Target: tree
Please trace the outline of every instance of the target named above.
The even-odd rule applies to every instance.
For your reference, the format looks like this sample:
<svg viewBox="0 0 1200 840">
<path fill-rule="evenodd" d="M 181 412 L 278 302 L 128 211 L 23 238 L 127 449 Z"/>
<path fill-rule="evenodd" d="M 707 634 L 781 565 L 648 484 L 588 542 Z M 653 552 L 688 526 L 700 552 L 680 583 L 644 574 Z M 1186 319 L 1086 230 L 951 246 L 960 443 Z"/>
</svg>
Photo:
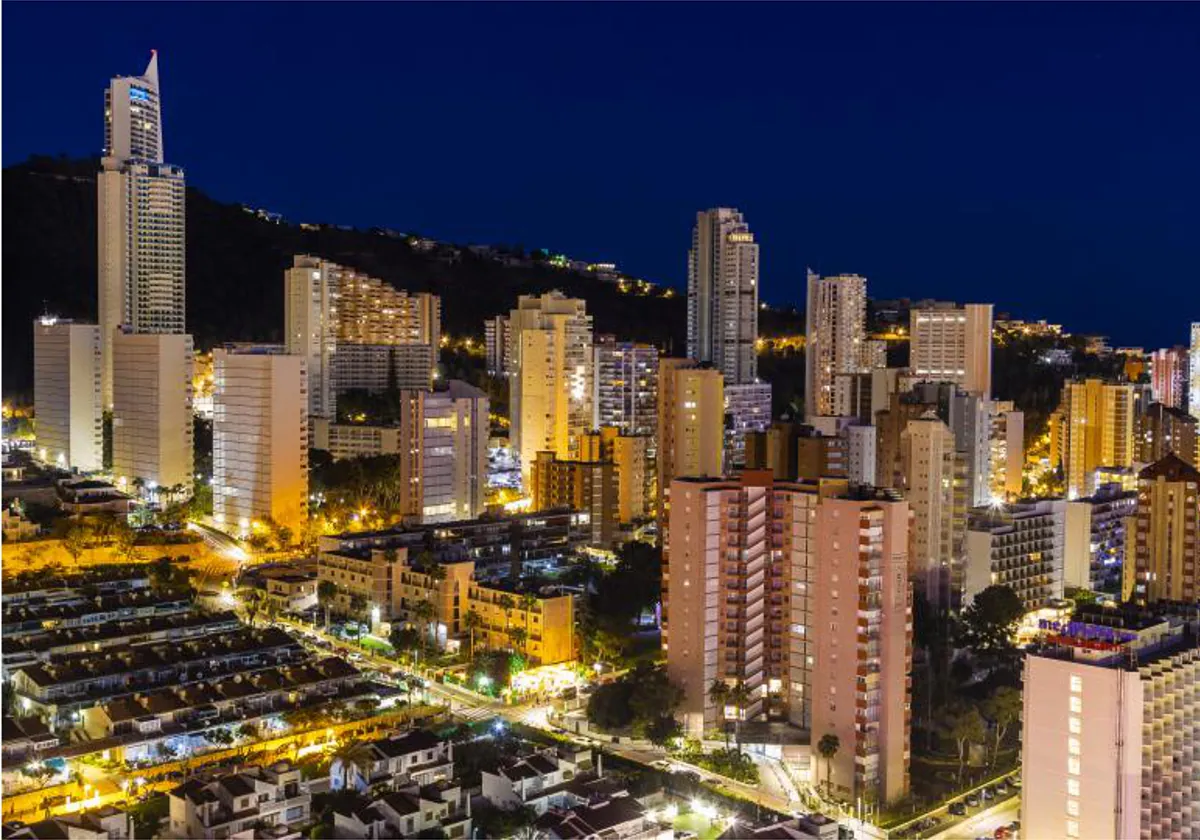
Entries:
<svg viewBox="0 0 1200 840">
<path fill-rule="evenodd" d="M 725 748 L 729 749 L 729 736 L 725 710 L 729 702 L 730 694 L 730 686 L 724 680 L 714 679 L 707 692 L 707 696 L 717 708 L 717 715 L 721 725 L 725 740 Z"/>
<path fill-rule="evenodd" d="M 413 628 L 394 625 L 389 639 L 394 650 L 411 658 L 422 648 L 422 637 L 420 632 Z"/>
<path fill-rule="evenodd" d="M 351 614 L 357 618 L 361 616 L 366 612 L 367 606 L 367 599 L 362 594 L 355 594 L 351 596 L 349 607 Z"/>
<path fill-rule="evenodd" d="M 736 707 L 735 728 L 735 742 L 740 753 L 740 727 L 745 715 L 745 708 L 751 704 L 753 697 L 753 692 L 740 680 L 729 690 L 729 702 Z"/>
<path fill-rule="evenodd" d="M 174 581 L 174 569 L 169 556 L 164 556 L 156 560 L 151 569 L 151 575 L 153 587 L 158 590 L 165 590 L 169 588 Z"/>
<path fill-rule="evenodd" d="M 1003 585 L 992 585 L 978 593 L 971 604 L 961 612 L 962 643 L 978 655 L 995 658 L 1006 664 L 1012 664 L 1015 660 L 1014 634 L 1024 613 L 1024 604 L 1012 589 Z"/>
<path fill-rule="evenodd" d="M 122 561 L 130 563 L 135 562 L 138 558 L 138 553 L 136 547 L 136 533 L 124 521 L 114 525 L 111 532 L 114 542 L 114 552 Z"/>
<path fill-rule="evenodd" d="M 328 632 L 330 623 L 330 609 L 337 596 L 337 586 L 331 581 L 325 580 L 319 582 L 317 588 L 317 596 L 319 605 L 324 608 L 324 619 L 325 631 Z"/>
<path fill-rule="evenodd" d="M 510 642 L 516 650 L 522 654 L 522 656 L 526 656 L 526 644 L 528 640 L 528 634 L 524 627 L 517 626 L 508 628 L 507 635 Z"/>
<path fill-rule="evenodd" d="M 348 738 L 339 744 L 331 754 L 331 769 L 336 765 L 340 767 L 341 789 L 350 789 L 353 785 L 353 773 L 356 769 L 365 779 L 369 778 L 373 756 L 373 752 L 369 744 L 353 739 Z"/>
<path fill-rule="evenodd" d="M 831 779 L 831 763 L 833 759 L 840 750 L 840 740 L 838 736 L 832 732 L 824 734 L 819 740 L 817 746 L 817 750 L 819 754 L 826 762 L 826 777 L 825 782 L 827 795 L 831 795 L 832 788 Z"/>
<path fill-rule="evenodd" d="M 255 618 L 262 608 L 265 598 L 264 593 L 260 590 L 246 587 L 239 591 L 239 597 L 246 615 L 249 626 L 253 629 L 255 622 Z"/>
<path fill-rule="evenodd" d="M 983 711 L 984 715 L 991 720 L 995 733 L 995 738 L 991 761 L 994 766 L 1005 736 L 1012 725 L 1020 720 L 1023 709 L 1023 697 L 1019 690 L 1010 686 L 999 686 L 991 697 L 985 701 Z"/>
<path fill-rule="evenodd" d="M 484 622 L 481 615 L 472 607 L 465 614 L 463 620 L 463 624 L 469 635 L 469 661 L 474 662 L 475 646 L 475 634 L 476 630 L 483 626 Z"/>
<path fill-rule="evenodd" d="M 62 538 L 62 546 L 76 564 L 84 552 L 90 546 L 91 536 L 87 528 L 78 522 L 68 527 Z"/>
<path fill-rule="evenodd" d="M 970 744 L 983 744 L 986 737 L 985 723 L 978 709 L 974 706 L 960 707 L 951 710 L 946 714 L 945 723 L 946 730 L 951 738 L 956 742 L 958 753 L 958 780 L 961 785 L 963 771 Z"/>
<path fill-rule="evenodd" d="M 512 597 L 507 594 L 503 594 L 497 601 L 497 605 L 505 612 L 505 625 L 507 629 L 511 620 L 511 613 L 514 608 L 516 603 Z"/>
<path fill-rule="evenodd" d="M 437 607 L 429 599 L 422 599 L 413 605 L 411 611 L 414 621 L 421 633 L 422 647 L 425 648 L 431 636 L 431 626 L 437 614 Z"/>
</svg>

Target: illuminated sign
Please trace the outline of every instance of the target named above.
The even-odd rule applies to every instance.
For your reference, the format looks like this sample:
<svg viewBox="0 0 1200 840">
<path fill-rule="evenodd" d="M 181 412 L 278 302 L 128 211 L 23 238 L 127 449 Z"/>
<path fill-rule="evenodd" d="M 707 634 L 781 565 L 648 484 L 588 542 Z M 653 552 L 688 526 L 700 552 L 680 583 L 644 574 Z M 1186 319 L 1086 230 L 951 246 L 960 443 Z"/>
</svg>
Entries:
<svg viewBox="0 0 1200 840">
<path fill-rule="evenodd" d="M 753 234 L 748 232 L 732 232 L 727 235 L 727 241 L 733 243 L 754 243 Z"/>
<path fill-rule="evenodd" d="M 147 91 L 134 87 L 130 87 L 130 96 L 131 100 L 150 101 L 150 95 Z"/>
<path fill-rule="evenodd" d="M 1130 631 L 1077 621 L 1063 622 L 1051 619 L 1043 619 L 1038 622 L 1038 629 L 1051 632 L 1051 642 L 1092 648 L 1094 643 L 1104 646 L 1093 649 L 1114 649 L 1120 645 L 1137 639 L 1137 634 Z"/>
</svg>

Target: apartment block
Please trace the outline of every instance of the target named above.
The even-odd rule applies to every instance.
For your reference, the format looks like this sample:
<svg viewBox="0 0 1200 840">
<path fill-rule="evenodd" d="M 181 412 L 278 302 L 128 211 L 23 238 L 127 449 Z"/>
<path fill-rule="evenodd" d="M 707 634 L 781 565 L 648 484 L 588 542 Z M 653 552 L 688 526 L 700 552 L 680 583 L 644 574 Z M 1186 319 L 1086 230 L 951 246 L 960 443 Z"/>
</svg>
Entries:
<svg viewBox="0 0 1200 840">
<path fill-rule="evenodd" d="M 652 436 L 657 433 L 657 415 L 659 356 L 657 348 L 650 345 L 618 341 L 611 335 L 596 336 L 593 353 L 595 370 L 593 403 L 594 409 L 593 424 L 595 428 L 611 426 L 626 434 Z M 649 456 L 654 457 L 653 444 Z"/>
<path fill-rule="evenodd" d="M 511 334 L 508 317 L 504 315 L 498 315 L 485 320 L 484 325 L 486 369 L 490 376 L 501 376 L 511 372 Z"/>
<path fill-rule="evenodd" d="M 821 277 L 810 271 L 807 275 L 805 413 L 806 418 L 833 414 L 833 379 L 839 374 L 857 373 L 863 370 L 863 346 L 866 339 L 866 278 L 856 275 Z"/>
<path fill-rule="evenodd" d="M 671 483 L 677 476 L 723 476 L 724 410 L 724 381 L 721 372 L 711 367 L 704 367 L 689 359 L 664 359 L 660 361 L 657 446 L 658 494 L 657 508 L 661 526 L 668 524 L 667 509 Z M 663 545 L 667 545 L 664 534 Z"/>
<path fill-rule="evenodd" d="M 436 348 L 427 344 L 355 344 L 340 342 L 332 364 L 333 378 L 338 394 L 355 389 L 378 395 L 394 389 L 427 389 L 432 387 L 436 372 Z"/>
<path fill-rule="evenodd" d="M 1064 562 L 1063 588 L 1111 592 L 1120 592 L 1126 545 L 1126 521 L 1136 513 L 1138 492 L 1122 489 L 1119 484 L 1100 485 L 1094 496 L 1067 501 L 1065 511 Z"/>
<path fill-rule="evenodd" d="M 1172 407 L 1156 401 L 1138 414 L 1136 421 L 1136 460 L 1147 464 L 1157 462 L 1171 452 L 1192 465 L 1197 465 L 1200 454 L 1197 430 L 1198 420 L 1184 410 Z"/>
<path fill-rule="evenodd" d="M 679 715 L 688 733 L 702 733 L 740 713 L 735 707 L 718 708 L 708 694 L 713 681 L 742 682 L 751 692 L 752 702 L 739 711 L 745 721 L 783 719 L 806 728 L 809 722 L 810 670 L 815 653 L 811 602 L 820 583 L 814 532 L 817 505 L 823 489 L 817 482 L 776 482 L 769 471 L 747 471 L 737 479 L 682 477 L 672 483 L 668 551 L 664 552 L 663 595 L 663 638 L 669 676 L 686 691 Z M 825 485 L 826 493 L 845 488 L 844 483 Z"/>
<path fill-rule="evenodd" d="M 1189 363 L 1188 411 L 1192 416 L 1200 420 L 1200 322 L 1192 322 L 1190 326 Z"/>
<path fill-rule="evenodd" d="M 242 536 L 250 534 L 253 522 L 268 519 L 300 535 L 307 523 L 308 497 L 308 405 L 306 360 L 300 356 L 285 355 L 269 347 L 214 350 L 213 493 L 213 513 L 216 524 Z"/>
<path fill-rule="evenodd" d="M 313 418 L 311 423 L 313 431 L 312 442 L 313 448 L 327 451 L 335 461 L 351 458 L 368 457 L 400 453 L 402 443 L 402 430 L 400 424 L 339 423 L 326 418 Z"/>
<path fill-rule="evenodd" d="M 113 380 L 113 473 L 118 487 L 126 491 L 141 487 L 147 491 L 178 486 L 188 496 L 193 485 L 193 434 L 191 395 L 193 353 L 192 336 L 176 334 L 138 334 L 118 330 L 112 340 Z"/>
<path fill-rule="evenodd" d="M 512 338 L 513 370 L 510 387 L 511 421 L 510 440 L 522 459 L 522 478 L 529 482 L 534 460 L 539 451 L 551 451 L 561 458 L 571 458 L 577 447 L 579 436 L 592 429 L 594 362 L 592 347 L 592 322 L 583 300 L 568 298 L 557 290 L 540 296 L 522 295 L 509 317 Z"/>
<path fill-rule="evenodd" d="M 757 379 L 757 356 L 759 248 L 742 214 L 734 208 L 716 208 L 698 213 L 688 257 L 688 317 L 687 356 L 698 362 L 710 364 L 722 374 L 728 385 L 755 383 Z"/>
<path fill-rule="evenodd" d="M 553 452 L 538 452 L 534 462 L 530 484 L 533 510 L 538 511 L 566 507 L 584 514 L 589 525 L 589 544 L 599 547 L 612 547 L 617 540 L 619 524 L 618 470 L 612 460 L 559 460 Z"/>
<path fill-rule="evenodd" d="M 1127 528 L 1123 585 L 1123 597 L 1141 604 L 1151 604 L 1162 601 L 1193 602 L 1200 600 L 1200 472 L 1174 454 L 1169 455 L 1142 470 L 1138 476 L 1136 513 Z"/>
<path fill-rule="evenodd" d="M 1127 610 L 1077 612 L 1073 620 L 1056 629 L 1047 646 L 1026 656 L 1023 678 L 1021 832 L 1026 837 L 1086 838 L 1090 840 L 1200 836 L 1200 793 L 1196 785 L 1196 721 L 1200 719 L 1200 659 L 1194 613 L 1186 618 Z"/>
<path fill-rule="evenodd" d="M 1039 500 L 1035 502 L 977 508 L 970 513 L 966 538 L 966 559 L 964 581 L 964 603 L 969 603 L 980 592 L 992 585 L 1006 585 L 1021 599 L 1027 612 L 1041 608 L 1063 597 L 1064 585 L 1066 503 L 1062 500 Z"/>
<path fill-rule="evenodd" d="M 1025 458 L 1024 437 L 1024 413 L 1015 409 L 1012 401 L 991 401 L 989 438 L 990 454 L 990 500 L 1015 501 L 1023 496 L 1023 474 Z"/>
<path fill-rule="evenodd" d="M 777 480 L 817 480 L 823 478 L 847 478 L 847 441 L 845 437 L 818 434 L 812 427 L 794 423 L 773 423 L 768 430 L 749 433 L 746 438 L 746 469 L 769 470 Z"/>
<path fill-rule="evenodd" d="M 311 796 L 298 768 L 285 760 L 269 766 L 247 768 L 242 771 L 208 778 L 194 777 L 169 792 L 169 822 L 168 837 L 213 840 L 254 834 L 266 827 L 273 828 L 273 837 L 284 839 L 301 836 L 299 830 L 311 821 Z"/>
<path fill-rule="evenodd" d="M 811 735 L 814 745 L 826 734 L 836 734 L 842 747 L 826 768 L 832 792 L 851 801 L 892 802 L 908 794 L 911 725 L 912 591 L 908 576 L 909 504 L 885 495 L 862 494 L 820 500 L 814 524 L 816 572 L 810 579 L 811 618 L 807 625 L 811 640 Z"/>
<path fill-rule="evenodd" d="M 967 304 L 962 306 L 946 305 L 933 308 L 913 308 L 910 312 L 910 370 L 924 380 L 952 382 L 962 387 L 964 391 L 986 400 L 990 397 L 993 311 L 993 304 Z"/>
<path fill-rule="evenodd" d="M 765 430 L 770 426 L 772 414 L 771 409 L 772 392 L 770 382 L 757 382 L 734 384 L 727 382 L 724 389 L 725 407 L 725 444 L 724 461 L 730 470 L 743 465 L 745 458 L 745 439 L 748 434 Z"/>
<path fill-rule="evenodd" d="M 852 425 L 842 430 L 846 440 L 846 475 L 851 485 L 868 486 L 876 486 L 877 445 L 877 429 L 872 425 Z"/>
<path fill-rule="evenodd" d="M 42 462 L 59 468 L 90 472 L 102 469 L 103 445 L 101 375 L 101 339 L 99 326 L 43 317 L 34 321 L 34 407 L 37 439 L 34 454 Z"/>
<path fill-rule="evenodd" d="M 647 435 L 621 434 L 616 426 L 603 426 L 581 438 L 579 461 L 611 461 L 615 468 L 617 479 L 618 517 L 620 524 L 627 525 L 648 516 L 654 495 L 654 478 L 649 454 L 652 438 Z"/>
<path fill-rule="evenodd" d="M 1100 467 L 1131 467 L 1136 459 L 1134 440 L 1135 414 L 1135 387 L 1127 384 L 1110 384 L 1097 379 L 1070 381 L 1064 384 L 1057 420 L 1052 417 L 1051 423 L 1061 422 L 1059 450 L 1069 498 L 1090 495 L 1096 490 L 1095 470 Z"/>
<path fill-rule="evenodd" d="M 957 609 L 961 602 L 964 586 L 964 562 L 967 512 L 966 471 L 964 460 L 956 449 L 953 433 L 931 410 L 906 424 L 900 440 L 904 495 L 912 512 L 909 580 L 930 602 L 943 608 Z"/>
<path fill-rule="evenodd" d="M 1188 403 L 1189 359 L 1189 348 L 1182 346 L 1177 346 L 1157 350 L 1150 354 L 1150 371 L 1152 399 L 1168 407 L 1186 411 Z"/>
</svg>

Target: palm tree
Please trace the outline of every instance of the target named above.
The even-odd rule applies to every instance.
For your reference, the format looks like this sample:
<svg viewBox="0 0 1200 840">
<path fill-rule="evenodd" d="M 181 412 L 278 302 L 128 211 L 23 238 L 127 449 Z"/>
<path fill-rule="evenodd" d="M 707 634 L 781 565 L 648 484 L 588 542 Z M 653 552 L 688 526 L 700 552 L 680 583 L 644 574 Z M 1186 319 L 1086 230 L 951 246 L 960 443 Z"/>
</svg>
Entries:
<svg viewBox="0 0 1200 840">
<path fill-rule="evenodd" d="M 342 787 L 346 789 L 350 788 L 352 781 L 352 768 L 357 770 L 366 780 L 369 776 L 374 755 L 370 746 L 360 741 L 347 738 L 331 753 L 331 765 L 340 761 Z"/>
<path fill-rule="evenodd" d="M 261 609 L 264 598 L 264 594 L 261 590 L 250 588 L 243 588 L 240 592 L 240 599 L 246 614 L 248 624 L 253 628 L 256 616 Z"/>
<path fill-rule="evenodd" d="M 465 614 L 463 620 L 463 624 L 469 635 L 469 659 L 472 663 L 475 650 L 475 633 L 477 629 L 483 626 L 484 622 L 480 614 L 472 607 Z"/>
<path fill-rule="evenodd" d="M 522 653 L 522 655 L 527 659 L 525 648 L 528 637 L 527 631 L 523 627 L 517 626 L 509 628 L 507 632 L 508 637 L 513 646 Z"/>
<path fill-rule="evenodd" d="M 337 595 L 337 588 L 336 584 L 329 580 L 319 581 L 317 588 L 318 603 L 324 608 L 324 626 L 325 632 L 329 632 L 330 618 L 330 608 Z"/>
<path fill-rule="evenodd" d="M 726 751 L 729 747 L 728 738 L 728 727 L 725 718 L 725 710 L 730 697 L 730 687 L 724 680 L 714 679 L 707 692 L 708 698 L 717 706 L 718 716 L 724 734 Z"/>
<path fill-rule="evenodd" d="M 821 757 L 825 759 L 826 765 L 826 791 L 828 795 L 831 790 L 830 766 L 832 760 L 836 755 L 840 748 L 840 739 L 835 733 L 827 733 L 820 738 L 817 745 L 817 750 Z"/>
<path fill-rule="evenodd" d="M 740 727 L 744 717 L 745 709 L 751 702 L 753 698 L 753 693 L 740 679 L 729 691 L 729 702 L 736 707 L 735 728 L 735 740 L 738 751 L 740 752 Z"/>
<path fill-rule="evenodd" d="M 422 634 L 422 646 L 424 647 L 428 640 L 430 633 L 430 627 L 437 614 L 436 606 L 426 598 L 413 605 L 411 612 L 414 619 L 414 623 L 418 626 Z"/>
<path fill-rule="evenodd" d="M 536 595 L 530 592 L 526 592 L 520 595 L 519 605 L 524 614 L 525 622 L 526 640 L 531 634 L 531 624 L 532 614 L 539 601 Z"/>
</svg>

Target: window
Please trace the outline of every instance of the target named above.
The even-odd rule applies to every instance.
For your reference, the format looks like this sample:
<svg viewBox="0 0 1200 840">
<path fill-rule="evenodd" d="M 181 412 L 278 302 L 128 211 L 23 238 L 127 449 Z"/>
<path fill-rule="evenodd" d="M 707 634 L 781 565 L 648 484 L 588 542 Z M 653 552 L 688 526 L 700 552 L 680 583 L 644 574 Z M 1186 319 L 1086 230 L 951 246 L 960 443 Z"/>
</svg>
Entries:
<svg viewBox="0 0 1200 840">
<path fill-rule="evenodd" d="M 1082 693 L 1082 677 L 1078 675 L 1072 675 L 1070 678 L 1070 691 L 1073 693 Z"/>
<path fill-rule="evenodd" d="M 1068 795 L 1076 797 L 1080 796 L 1080 788 L 1081 790 L 1080 780 L 1071 778 L 1067 780 Z"/>
<path fill-rule="evenodd" d="M 1069 816 L 1078 817 L 1080 812 L 1080 808 L 1078 800 L 1072 799 L 1068 799 L 1066 809 Z"/>
<path fill-rule="evenodd" d="M 1079 758 L 1074 756 L 1068 757 L 1068 772 L 1072 775 L 1079 775 L 1081 771 L 1081 762 Z"/>
<path fill-rule="evenodd" d="M 1070 711 L 1075 714 L 1082 714 L 1082 701 L 1080 697 L 1073 696 L 1069 698 Z"/>
<path fill-rule="evenodd" d="M 1066 820 L 1066 836 L 1072 838 L 1076 838 L 1080 836 L 1079 831 L 1079 824 L 1077 820 L 1071 819 Z"/>
<path fill-rule="evenodd" d="M 1079 739 L 1074 737 L 1069 737 L 1068 742 L 1068 751 L 1070 755 L 1077 756 L 1081 754 L 1081 744 Z"/>
<path fill-rule="evenodd" d="M 1081 734 L 1081 720 L 1079 717 L 1071 716 L 1068 722 L 1069 728 L 1069 732 L 1073 734 Z"/>
</svg>

